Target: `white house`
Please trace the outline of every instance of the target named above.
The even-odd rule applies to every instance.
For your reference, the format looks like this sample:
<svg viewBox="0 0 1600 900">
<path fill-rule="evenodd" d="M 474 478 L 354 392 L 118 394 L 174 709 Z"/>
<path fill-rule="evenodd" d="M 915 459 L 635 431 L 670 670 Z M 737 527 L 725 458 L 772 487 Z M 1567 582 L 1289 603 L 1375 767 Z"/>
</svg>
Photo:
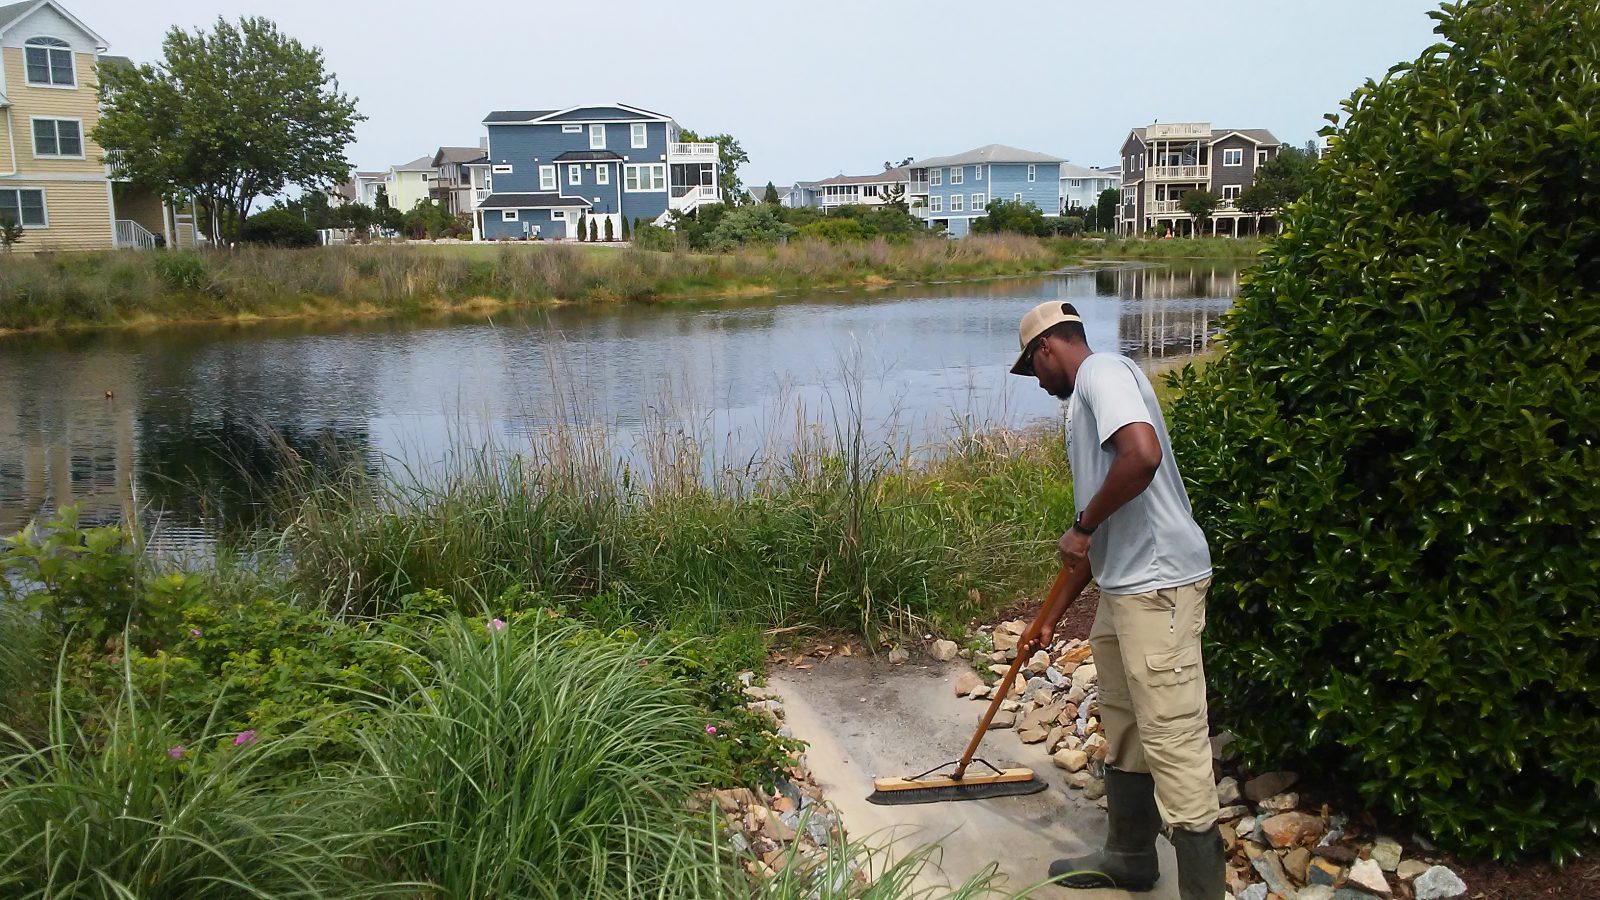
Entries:
<svg viewBox="0 0 1600 900">
<path fill-rule="evenodd" d="M 1119 189 L 1121 184 L 1121 167 L 1108 167 L 1088 168 L 1069 163 L 1062 163 L 1060 177 L 1061 213 L 1066 214 L 1069 209 L 1077 208 L 1086 209 L 1095 206 L 1102 192 L 1109 189 Z"/>
</svg>

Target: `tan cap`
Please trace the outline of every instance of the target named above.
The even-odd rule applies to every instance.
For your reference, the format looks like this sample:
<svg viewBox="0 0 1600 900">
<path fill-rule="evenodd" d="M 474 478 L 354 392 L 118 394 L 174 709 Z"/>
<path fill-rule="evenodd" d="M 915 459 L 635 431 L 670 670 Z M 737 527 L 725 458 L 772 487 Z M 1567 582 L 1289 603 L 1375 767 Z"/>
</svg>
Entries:
<svg viewBox="0 0 1600 900">
<path fill-rule="evenodd" d="M 1065 322 L 1074 322 L 1083 323 L 1081 317 L 1071 311 L 1071 304 L 1058 301 L 1049 301 L 1035 306 L 1022 318 L 1019 330 L 1019 355 L 1011 370 L 1011 374 L 1022 375 L 1031 375 L 1025 357 L 1029 346 L 1037 337 L 1055 325 Z"/>
</svg>

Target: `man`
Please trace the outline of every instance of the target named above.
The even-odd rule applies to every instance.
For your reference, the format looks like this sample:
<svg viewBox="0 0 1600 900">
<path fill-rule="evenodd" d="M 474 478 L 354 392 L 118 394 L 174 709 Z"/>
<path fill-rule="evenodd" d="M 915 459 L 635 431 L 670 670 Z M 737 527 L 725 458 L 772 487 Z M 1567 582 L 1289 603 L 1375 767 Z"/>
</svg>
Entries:
<svg viewBox="0 0 1600 900">
<path fill-rule="evenodd" d="M 1069 403 L 1068 447 L 1077 517 L 1058 545 L 1071 574 L 1066 588 L 1048 613 L 1041 643 L 1047 646 L 1062 613 L 1093 576 L 1102 591 L 1090 638 L 1098 674 L 1100 713 L 1107 741 L 1105 784 L 1109 818 L 1107 841 L 1099 854 L 1053 862 L 1049 873 L 1067 887 L 1150 891 L 1159 877 L 1155 841 L 1165 819 L 1178 861 L 1181 900 L 1220 900 L 1224 895 L 1224 860 L 1208 733 L 1205 682 L 1201 658 L 1204 600 L 1212 576 L 1209 552 L 1174 461 L 1161 410 L 1148 379 L 1132 361 L 1115 353 L 1096 353 L 1088 346 L 1081 317 L 1071 304 L 1052 301 L 1037 306 L 1023 318 L 1019 331 L 1020 354 L 1011 372 L 1036 378 L 1041 388 Z"/>
</svg>

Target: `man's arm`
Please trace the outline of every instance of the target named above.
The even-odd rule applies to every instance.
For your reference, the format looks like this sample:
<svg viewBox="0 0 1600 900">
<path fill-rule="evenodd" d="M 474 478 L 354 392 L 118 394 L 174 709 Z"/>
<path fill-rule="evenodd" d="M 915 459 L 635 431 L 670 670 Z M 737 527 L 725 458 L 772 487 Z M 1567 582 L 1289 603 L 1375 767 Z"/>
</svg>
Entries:
<svg viewBox="0 0 1600 900">
<path fill-rule="evenodd" d="M 1081 513 L 1084 527 L 1096 528 L 1125 504 L 1141 493 L 1150 485 L 1162 459 L 1162 452 L 1158 437 L 1152 425 L 1144 422 L 1133 422 L 1119 428 L 1110 439 L 1116 454 L 1103 484 Z M 1091 540 L 1090 536 L 1070 527 L 1060 540 L 1059 547 L 1064 563 L 1073 567 L 1084 565 Z"/>
<path fill-rule="evenodd" d="M 1053 640 L 1055 628 L 1067 610 L 1076 600 L 1091 580 L 1091 574 L 1088 565 L 1082 564 L 1071 569 L 1060 593 L 1055 597 L 1046 598 L 1047 604 L 1038 641 L 1034 649 L 1048 648 Z"/>
</svg>

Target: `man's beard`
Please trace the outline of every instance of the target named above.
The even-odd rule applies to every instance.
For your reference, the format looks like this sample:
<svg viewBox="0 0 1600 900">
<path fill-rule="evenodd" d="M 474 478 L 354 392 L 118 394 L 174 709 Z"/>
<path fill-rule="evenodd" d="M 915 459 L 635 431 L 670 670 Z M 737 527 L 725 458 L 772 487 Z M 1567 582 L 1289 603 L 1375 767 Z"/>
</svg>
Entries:
<svg viewBox="0 0 1600 900">
<path fill-rule="evenodd" d="M 1048 392 L 1059 400 L 1064 401 L 1069 400 L 1075 387 L 1069 378 L 1063 387 L 1049 390 Z"/>
</svg>

